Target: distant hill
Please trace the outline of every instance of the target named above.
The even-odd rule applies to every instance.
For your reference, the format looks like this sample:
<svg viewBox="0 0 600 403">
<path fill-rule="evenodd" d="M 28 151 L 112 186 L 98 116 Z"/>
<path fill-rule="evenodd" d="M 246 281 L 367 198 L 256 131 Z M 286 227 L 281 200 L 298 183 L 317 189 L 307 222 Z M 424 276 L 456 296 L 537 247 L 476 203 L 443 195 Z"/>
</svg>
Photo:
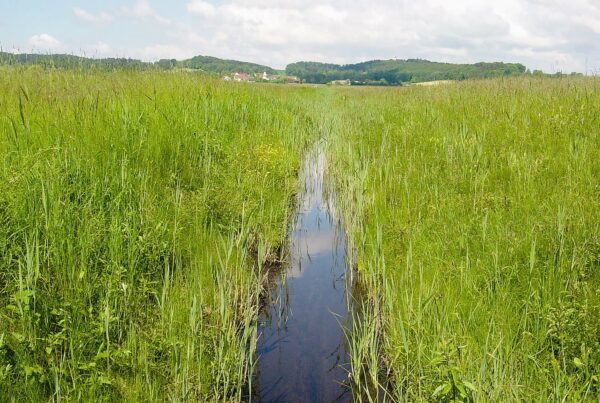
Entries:
<svg viewBox="0 0 600 403">
<path fill-rule="evenodd" d="M 275 73 L 273 68 L 257 64 L 233 60 L 226 60 L 208 56 L 196 56 L 189 59 L 178 61 L 174 59 L 163 59 L 153 63 L 127 58 L 106 58 L 98 59 L 62 54 L 14 54 L 0 51 L 0 64 L 9 65 L 38 65 L 51 68 L 92 68 L 104 69 L 123 68 L 146 69 L 159 69 L 166 70 L 178 68 L 183 68 L 197 70 L 209 73 L 224 74 L 235 72 L 241 72 L 249 74 L 260 72 Z"/>
<path fill-rule="evenodd" d="M 16 54 L 4 52 L 0 52 L 0 64 L 5 65 L 38 65 L 50 68 L 88 68 L 92 67 L 99 68 L 136 68 L 141 69 L 154 67 L 152 63 L 143 62 L 139 60 L 126 58 L 112 58 L 96 59 L 77 56 L 64 54 Z"/>
<path fill-rule="evenodd" d="M 287 75 L 295 76 L 307 83 L 327 83 L 340 80 L 349 80 L 352 85 L 396 85 L 409 82 L 422 82 L 440 80 L 459 80 L 473 78 L 486 78 L 517 75 L 527 73 L 523 64 L 495 62 L 491 63 L 459 64 L 441 63 L 418 59 L 408 59 L 406 60 L 376 60 L 353 64 L 342 65 L 313 62 L 300 62 L 289 64 L 285 71 Z M 153 69 L 168 70 L 182 68 L 220 75 L 240 72 L 249 74 L 261 72 L 275 75 L 278 71 L 268 66 L 241 61 L 221 59 L 209 56 L 196 56 L 186 60 L 164 59 L 152 63 L 128 58 L 107 58 L 99 59 L 63 54 L 15 54 L 0 51 L 0 65 L 39 65 L 49 68 L 92 68 L 109 70 L 114 69 L 131 69 L 146 70 Z"/>
<path fill-rule="evenodd" d="M 496 62 L 492 63 L 460 64 L 441 63 L 418 59 L 408 59 L 406 60 L 376 60 L 353 64 L 342 65 L 313 62 L 301 62 L 290 64 L 285 68 L 287 74 L 296 76 L 308 83 L 326 83 L 337 80 L 350 80 L 352 84 L 396 85 L 405 82 L 421 82 L 439 80 L 457 80 L 473 78 L 486 78 L 524 74 L 527 68 L 521 64 Z"/>
<path fill-rule="evenodd" d="M 233 60 L 220 59 L 215 57 L 207 56 L 197 56 L 181 61 L 169 60 L 172 66 L 174 61 L 176 67 L 188 68 L 200 70 L 208 72 L 223 74 L 234 72 L 240 72 L 249 74 L 266 72 L 269 74 L 274 74 L 275 70 L 270 67 L 258 64 Z M 166 62 L 162 60 L 156 63 L 159 64 Z"/>
</svg>

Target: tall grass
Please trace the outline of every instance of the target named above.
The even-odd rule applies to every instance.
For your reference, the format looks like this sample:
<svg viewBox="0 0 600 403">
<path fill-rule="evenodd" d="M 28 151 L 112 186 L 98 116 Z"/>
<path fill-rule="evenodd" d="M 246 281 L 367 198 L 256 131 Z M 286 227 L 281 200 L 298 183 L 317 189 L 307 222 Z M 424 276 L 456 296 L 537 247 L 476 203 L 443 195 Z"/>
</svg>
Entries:
<svg viewBox="0 0 600 403">
<path fill-rule="evenodd" d="M 356 250 L 359 281 L 363 289 L 361 321 L 352 335 L 352 363 L 359 394 L 364 400 L 433 401 L 466 400 L 489 401 L 595 401 L 600 393 L 600 81 L 580 79 L 555 80 L 518 79 L 455 83 L 444 87 L 380 90 L 347 90 L 339 94 L 337 105 L 345 119 L 337 122 L 336 135 L 331 137 L 330 154 L 350 237 Z"/>
<path fill-rule="evenodd" d="M 0 400 L 127 400 L 241 400 L 251 382 L 262 262 L 277 251 L 285 236 L 302 155 L 318 137 L 326 140 L 331 179 L 337 189 L 336 210 L 342 212 L 357 269 L 355 316 L 350 337 L 351 377 L 358 400 L 436 401 L 593 400 L 599 397 L 600 365 L 600 82 L 586 79 L 520 79 L 454 83 L 445 86 L 382 89 L 324 88 L 230 84 L 183 72 L 104 72 L 4 67 L 0 72 Z"/>
<path fill-rule="evenodd" d="M 62 71 L 33 68 L 2 68 L 0 76 L 0 400 L 239 400 L 251 369 L 260 276 L 256 251 L 274 251 L 283 240 L 300 157 L 313 131 L 311 120 L 294 108 L 293 98 L 311 90 L 299 89 L 294 96 L 288 89 L 227 85 L 196 75 L 179 73 Z"/>
</svg>

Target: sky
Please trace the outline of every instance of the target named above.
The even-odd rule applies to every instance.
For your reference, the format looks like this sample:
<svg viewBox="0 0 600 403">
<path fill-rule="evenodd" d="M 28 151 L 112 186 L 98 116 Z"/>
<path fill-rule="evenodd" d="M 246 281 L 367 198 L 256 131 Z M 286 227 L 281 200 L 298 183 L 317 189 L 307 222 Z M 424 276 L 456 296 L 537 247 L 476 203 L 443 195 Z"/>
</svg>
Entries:
<svg viewBox="0 0 600 403">
<path fill-rule="evenodd" d="M 295 61 L 316 61 L 338 63 L 351 63 L 373 59 L 422 58 L 434 61 L 469 63 L 484 61 L 521 62 L 531 69 L 541 69 L 549 73 L 574 71 L 600 75 L 600 0 L 321 0 L 168 0 L 0 0 L 0 46 L 5 52 L 66 53 L 96 57 L 128 57 L 151 61 L 166 58 L 184 59 L 198 54 L 254 62 L 280 68 Z"/>
</svg>

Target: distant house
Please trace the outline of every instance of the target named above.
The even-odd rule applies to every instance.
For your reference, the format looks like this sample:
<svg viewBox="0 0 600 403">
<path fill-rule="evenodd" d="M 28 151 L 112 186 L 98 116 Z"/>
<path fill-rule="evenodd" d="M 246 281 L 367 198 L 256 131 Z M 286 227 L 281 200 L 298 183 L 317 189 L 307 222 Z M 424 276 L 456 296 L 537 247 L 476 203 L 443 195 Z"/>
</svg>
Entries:
<svg viewBox="0 0 600 403">
<path fill-rule="evenodd" d="M 351 84 L 350 80 L 346 79 L 347 80 L 334 80 L 329 83 L 330 85 L 334 85 L 347 86 L 351 85 Z"/>
<path fill-rule="evenodd" d="M 248 81 L 248 74 L 239 72 L 235 72 L 233 75 L 233 80 L 239 82 L 244 81 Z"/>
<path fill-rule="evenodd" d="M 248 74 L 240 72 L 236 72 L 229 75 L 225 75 L 221 78 L 225 81 L 246 82 L 255 82 L 266 81 L 283 84 L 288 83 L 292 84 L 293 83 L 298 84 L 302 81 L 297 77 L 293 76 L 279 75 L 269 75 L 266 71 L 261 73 Z"/>
<path fill-rule="evenodd" d="M 257 80 L 269 81 L 273 78 L 272 77 L 268 75 L 266 71 L 262 73 L 255 73 L 255 76 Z"/>
</svg>

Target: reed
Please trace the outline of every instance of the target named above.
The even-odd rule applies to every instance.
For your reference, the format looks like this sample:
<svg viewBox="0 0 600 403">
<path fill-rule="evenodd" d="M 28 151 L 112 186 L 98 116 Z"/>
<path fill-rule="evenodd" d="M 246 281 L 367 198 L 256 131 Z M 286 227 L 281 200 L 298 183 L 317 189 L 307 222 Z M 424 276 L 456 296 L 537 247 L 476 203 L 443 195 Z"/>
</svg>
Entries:
<svg viewBox="0 0 600 403">
<path fill-rule="evenodd" d="M 55 400 L 238 400 L 251 373 L 257 304 L 260 287 L 256 245 L 275 251 L 286 235 L 287 220 L 301 154 L 312 136 L 311 121 L 297 112 L 295 97 L 303 97 L 285 89 L 229 85 L 195 74 L 148 72 L 103 72 L 25 68 L 0 69 L 0 257 L 0 400 Z"/>
<path fill-rule="evenodd" d="M 251 388 L 263 260 L 276 253 L 287 234 L 302 156 L 321 138 L 328 157 L 328 180 L 336 192 L 336 211 L 343 215 L 354 266 L 354 319 L 348 333 L 353 389 L 357 400 L 422 401 L 595 401 L 600 390 L 600 81 L 587 78 L 486 80 L 406 88 L 322 88 L 225 83 L 187 72 L 62 70 L 2 66 L 0 76 L 0 400 L 240 401 Z"/>
<path fill-rule="evenodd" d="M 355 372 L 368 371 L 356 380 L 357 394 L 364 400 L 374 401 L 373 385 L 379 383 L 378 398 L 399 401 L 565 401 L 594 401 L 599 397 L 600 349 L 600 198 L 600 81 L 592 79 L 547 80 L 526 78 L 520 79 L 463 82 L 445 86 L 380 90 L 345 90 L 338 95 L 344 121 L 338 123 L 330 142 L 330 159 L 356 257 L 359 280 L 365 293 L 360 297 L 362 324 L 351 336 L 352 365 Z M 383 357 L 381 364 L 373 357 Z"/>
</svg>

